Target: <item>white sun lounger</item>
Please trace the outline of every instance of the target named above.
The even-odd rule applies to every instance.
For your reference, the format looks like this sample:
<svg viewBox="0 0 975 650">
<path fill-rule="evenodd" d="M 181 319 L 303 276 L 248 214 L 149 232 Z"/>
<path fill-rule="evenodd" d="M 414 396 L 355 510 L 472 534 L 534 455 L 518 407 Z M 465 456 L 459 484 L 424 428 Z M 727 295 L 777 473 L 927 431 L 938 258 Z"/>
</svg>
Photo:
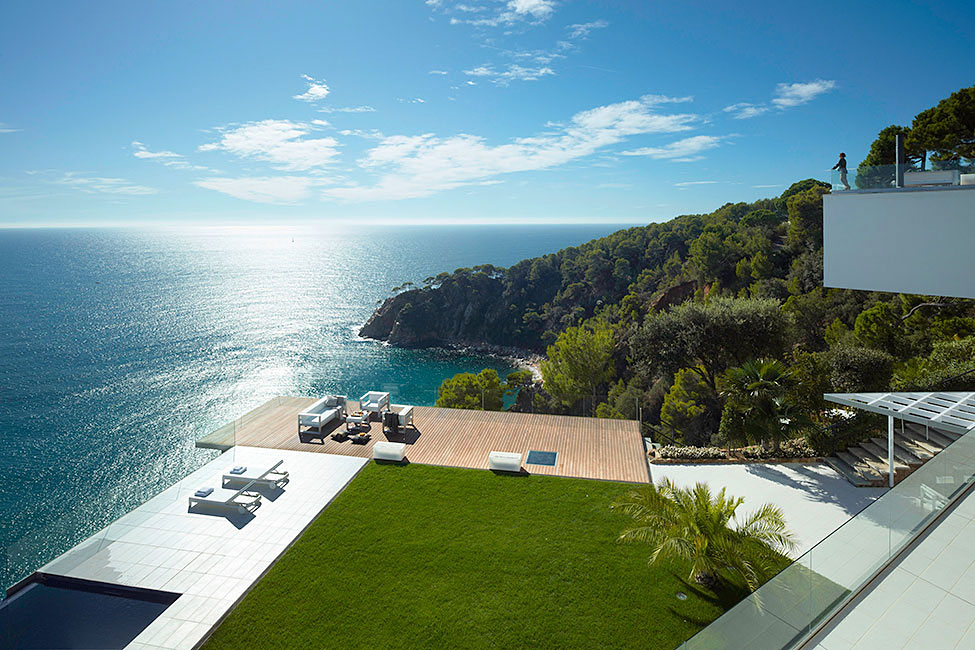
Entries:
<svg viewBox="0 0 975 650">
<path fill-rule="evenodd" d="M 216 509 L 233 510 L 240 514 L 251 513 L 258 508 L 261 502 L 261 494 L 250 491 L 254 482 L 250 481 L 239 490 L 220 488 L 215 488 L 209 495 L 203 496 L 190 495 L 188 504 L 191 509 L 195 506 L 205 506 Z"/>
<path fill-rule="evenodd" d="M 249 468 L 241 474 L 226 473 L 222 477 L 222 484 L 225 488 L 228 483 L 245 483 L 249 482 L 256 486 L 271 489 L 283 488 L 289 481 L 289 472 L 276 470 L 284 463 L 283 458 L 266 470 L 262 472 L 253 471 Z"/>
</svg>

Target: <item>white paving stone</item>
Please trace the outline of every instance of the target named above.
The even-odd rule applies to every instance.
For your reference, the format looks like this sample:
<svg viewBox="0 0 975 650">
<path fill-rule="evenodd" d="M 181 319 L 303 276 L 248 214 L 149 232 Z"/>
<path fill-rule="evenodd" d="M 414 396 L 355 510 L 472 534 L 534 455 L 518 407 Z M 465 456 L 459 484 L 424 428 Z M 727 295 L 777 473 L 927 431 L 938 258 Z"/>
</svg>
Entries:
<svg viewBox="0 0 975 650">
<path fill-rule="evenodd" d="M 828 627 L 821 639 L 821 646 L 832 650 L 871 648 L 905 648 L 929 650 L 975 649 L 975 567 L 972 554 L 975 549 L 975 522 L 970 517 L 975 508 L 975 493 L 969 495 L 925 536 L 883 579 L 857 600 L 854 606 Z M 911 584 L 905 584 L 905 575 L 912 578 Z"/>
<path fill-rule="evenodd" d="M 327 504 L 347 485 L 369 459 L 324 454 L 237 446 L 43 567 L 42 572 L 183 594 L 127 646 L 132 650 L 193 648 Z M 221 476 L 234 466 L 267 467 L 282 459 L 291 480 L 274 500 L 265 497 L 252 517 L 228 517 L 215 513 L 189 512 L 188 497 L 200 487 L 220 487 Z"/>
<path fill-rule="evenodd" d="M 766 503 L 771 503 L 783 510 L 788 527 L 796 534 L 799 548 L 796 556 L 808 550 L 885 492 L 887 488 L 856 488 L 834 470 L 822 463 L 769 463 L 737 464 L 651 464 L 651 479 L 658 483 L 665 478 L 669 478 L 680 486 L 687 487 L 699 482 L 708 483 L 714 492 L 725 486 L 729 495 L 745 498 L 739 514 L 746 515 Z"/>
</svg>

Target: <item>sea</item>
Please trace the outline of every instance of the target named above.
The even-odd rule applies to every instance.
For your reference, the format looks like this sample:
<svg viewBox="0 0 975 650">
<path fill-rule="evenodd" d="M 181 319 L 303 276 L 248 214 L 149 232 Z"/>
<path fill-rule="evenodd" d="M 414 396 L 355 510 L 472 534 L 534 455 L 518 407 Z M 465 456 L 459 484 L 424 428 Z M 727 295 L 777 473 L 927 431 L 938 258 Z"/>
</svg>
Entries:
<svg viewBox="0 0 975 650">
<path fill-rule="evenodd" d="M 394 287 L 458 268 L 487 263 L 502 266 L 588 241 L 620 228 L 614 225 L 526 225 L 398 226 L 336 223 L 311 226 L 55 229 L 0 229 L 0 504 L 3 589 L 215 457 L 219 452 L 194 448 L 194 441 L 278 395 L 314 396 L 337 392 L 353 399 L 369 390 L 385 390 L 399 403 L 433 405 L 440 381 L 457 373 L 495 368 L 502 376 L 516 367 L 513 359 L 437 349 L 409 350 L 358 337 L 358 329 Z"/>
</svg>

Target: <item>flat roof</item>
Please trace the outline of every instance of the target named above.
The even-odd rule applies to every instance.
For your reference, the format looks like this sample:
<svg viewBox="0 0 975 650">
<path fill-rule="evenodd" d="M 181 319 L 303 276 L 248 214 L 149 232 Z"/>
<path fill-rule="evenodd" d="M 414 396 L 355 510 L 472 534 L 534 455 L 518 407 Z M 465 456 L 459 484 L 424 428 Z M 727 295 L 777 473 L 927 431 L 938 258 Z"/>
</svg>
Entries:
<svg viewBox="0 0 975 650">
<path fill-rule="evenodd" d="M 936 428 L 959 434 L 964 434 L 975 429 L 975 392 L 890 392 L 886 393 L 851 393 L 825 394 L 824 398 L 831 402 Z"/>
</svg>

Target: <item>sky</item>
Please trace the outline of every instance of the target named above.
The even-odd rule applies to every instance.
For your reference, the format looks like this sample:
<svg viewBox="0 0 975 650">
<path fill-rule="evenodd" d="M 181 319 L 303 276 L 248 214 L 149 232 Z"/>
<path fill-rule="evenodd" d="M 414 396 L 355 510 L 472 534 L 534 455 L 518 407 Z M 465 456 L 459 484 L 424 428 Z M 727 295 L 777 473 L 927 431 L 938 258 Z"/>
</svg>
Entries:
<svg viewBox="0 0 975 650">
<path fill-rule="evenodd" d="M 183 224 L 584 222 L 645 223 L 779 194 L 795 180 L 826 177 L 841 150 L 855 167 L 881 127 L 909 123 L 915 114 L 974 81 L 970 72 L 975 15 L 957 2 L 738 3 L 533 0 L 417 0 L 334 2 L 174 1 L 164 2 L 7 2 L 0 33 L 0 226 Z"/>
</svg>

